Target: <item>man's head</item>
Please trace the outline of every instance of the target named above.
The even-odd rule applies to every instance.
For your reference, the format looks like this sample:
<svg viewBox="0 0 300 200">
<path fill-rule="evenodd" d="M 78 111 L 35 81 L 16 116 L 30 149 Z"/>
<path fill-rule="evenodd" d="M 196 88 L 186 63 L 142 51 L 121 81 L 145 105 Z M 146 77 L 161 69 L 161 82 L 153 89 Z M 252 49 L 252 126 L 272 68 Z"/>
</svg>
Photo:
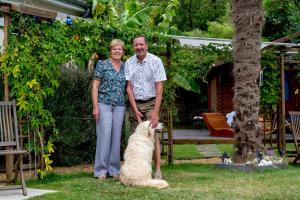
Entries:
<svg viewBox="0 0 300 200">
<path fill-rule="evenodd" d="M 148 48 L 148 44 L 146 39 L 145 36 L 141 35 L 136 37 L 135 37 L 133 41 L 133 46 L 138 58 L 139 59 L 141 60 L 145 58 L 147 53 Z"/>
</svg>

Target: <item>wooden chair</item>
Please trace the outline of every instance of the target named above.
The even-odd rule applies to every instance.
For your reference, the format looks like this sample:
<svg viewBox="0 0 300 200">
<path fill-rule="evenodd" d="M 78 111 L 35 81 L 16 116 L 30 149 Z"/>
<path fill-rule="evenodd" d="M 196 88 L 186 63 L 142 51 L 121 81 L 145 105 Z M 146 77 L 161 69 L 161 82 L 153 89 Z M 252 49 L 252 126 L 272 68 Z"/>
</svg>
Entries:
<svg viewBox="0 0 300 200">
<path fill-rule="evenodd" d="M 294 140 L 295 147 L 296 151 L 296 156 L 293 162 L 294 163 L 296 163 L 300 158 L 300 149 L 299 151 L 300 143 L 300 111 L 290 111 L 289 113 L 291 117 L 291 123 L 292 129 Z"/>
<path fill-rule="evenodd" d="M 0 101 L 0 156 L 6 156 L 11 155 L 14 157 L 15 154 L 18 158 L 14 164 L 14 168 L 15 172 L 14 178 L 11 180 L 1 180 L 0 182 L 5 183 L 12 183 L 12 182 L 16 183 L 18 176 L 18 174 L 20 171 L 21 185 L 9 185 L 6 186 L 0 185 L 0 190 L 15 189 L 23 189 L 23 195 L 27 197 L 27 192 L 24 179 L 23 168 L 23 155 L 27 153 L 27 151 L 21 149 L 19 143 L 19 139 L 17 122 L 16 109 L 15 100 L 10 101 Z"/>
<path fill-rule="evenodd" d="M 228 125 L 224 115 L 221 113 L 203 113 L 202 116 L 204 121 L 207 126 L 207 127 L 210 132 L 210 136 L 221 137 L 233 137 L 234 135 L 234 130 Z"/>
</svg>

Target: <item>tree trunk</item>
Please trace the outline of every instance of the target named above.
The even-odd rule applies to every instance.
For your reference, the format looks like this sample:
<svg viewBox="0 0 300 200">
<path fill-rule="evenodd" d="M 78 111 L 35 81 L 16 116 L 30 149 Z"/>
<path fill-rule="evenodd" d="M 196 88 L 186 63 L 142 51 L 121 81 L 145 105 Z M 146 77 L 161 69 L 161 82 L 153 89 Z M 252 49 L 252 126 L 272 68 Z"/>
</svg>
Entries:
<svg viewBox="0 0 300 200">
<path fill-rule="evenodd" d="M 260 50 L 261 44 L 261 38 L 263 17 L 262 0 L 232 0 L 232 16 L 235 29 L 235 33 L 233 43 L 233 48 L 234 68 L 233 73 L 235 81 L 234 90 L 234 109 L 236 113 L 236 116 L 234 124 L 236 147 L 233 157 L 233 161 L 237 163 L 245 163 L 246 161 L 254 159 L 259 149 L 259 134 L 260 130 L 258 118 L 259 114 L 259 89 L 257 81 L 259 76 L 261 54 Z"/>
</svg>

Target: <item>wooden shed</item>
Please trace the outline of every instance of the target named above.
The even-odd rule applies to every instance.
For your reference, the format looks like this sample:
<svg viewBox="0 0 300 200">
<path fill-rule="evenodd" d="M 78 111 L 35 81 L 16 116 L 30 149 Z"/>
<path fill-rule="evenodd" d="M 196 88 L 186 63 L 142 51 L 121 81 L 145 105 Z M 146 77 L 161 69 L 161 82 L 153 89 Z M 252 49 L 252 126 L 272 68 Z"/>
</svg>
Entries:
<svg viewBox="0 0 300 200">
<path fill-rule="evenodd" d="M 214 112 L 219 112 L 225 114 L 233 111 L 233 101 L 232 101 L 234 93 L 233 94 L 234 79 L 232 73 L 233 67 L 233 63 L 223 63 L 214 66 L 207 74 L 208 86 L 208 107 L 209 111 Z M 289 110 L 290 111 L 300 110 L 300 79 L 295 76 L 300 70 L 299 65 L 293 65 L 289 64 L 287 60 L 286 60 L 284 76 L 285 80 L 284 85 L 285 83 L 285 102 L 286 118 Z"/>
<path fill-rule="evenodd" d="M 207 74 L 206 79 L 208 82 L 208 110 L 211 112 L 220 112 L 224 114 L 228 113 L 233 111 L 233 93 L 234 79 L 232 73 L 233 63 L 229 63 L 219 62 L 212 67 Z M 193 37 L 183 36 L 170 36 L 178 41 L 181 45 L 185 45 L 197 47 L 211 44 L 222 45 L 231 45 L 233 41 L 229 39 L 213 38 Z M 297 68 L 293 67 L 291 68 L 287 68 L 286 73 L 288 78 L 289 77 L 288 81 L 291 86 L 289 91 L 290 93 L 289 99 L 286 99 L 286 106 L 287 110 L 299 110 L 299 95 L 295 94 L 299 82 L 293 78 L 294 71 Z M 261 47 L 262 49 L 272 47 L 280 48 L 283 47 L 287 48 L 296 47 L 300 47 L 299 43 L 290 43 L 291 39 L 295 38 L 300 36 L 300 31 L 290 36 L 289 36 L 276 40 L 272 42 L 262 42 Z"/>
<path fill-rule="evenodd" d="M 223 63 L 221 64 L 216 65 L 207 73 L 208 87 L 208 110 L 211 112 L 219 112 L 225 114 L 230 112 L 233 111 L 233 103 L 232 99 L 234 94 L 232 89 L 234 85 L 234 78 L 232 74 L 233 67 L 233 63 Z"/>
</svg>

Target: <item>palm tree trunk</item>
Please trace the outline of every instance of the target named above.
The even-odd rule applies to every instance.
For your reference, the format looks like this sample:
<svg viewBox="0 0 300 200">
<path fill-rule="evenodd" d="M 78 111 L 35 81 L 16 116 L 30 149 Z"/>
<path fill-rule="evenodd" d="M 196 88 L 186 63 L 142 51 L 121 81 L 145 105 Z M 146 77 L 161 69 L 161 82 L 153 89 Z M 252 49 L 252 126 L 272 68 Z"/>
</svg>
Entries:
<svg viewBox="0 0 300 200">
<path fill-rule="evenodd" d="M 236 112 L 236 116 L 234 124 L 234 129 L 236 133 L 235 137 L 236 143 L 236 150 L 233 156 L 233 161 L 237 163 L 245 163 L 246 161 L 254 159 L 258 150 L 259 144 L 259 133 L 260 131 L 258 118 L 259 114 L 259 89 L 257 81 L 260 69 L 260 63 L 261 55 L 260 51 L 263 16 L 262 0 L 232 0 L 232 16 L 235 27 L 235 33 L 233 43 L 234 68 L 233 73 L 235 81 L 234 90 L 234 109 Z"/>
</svg>

